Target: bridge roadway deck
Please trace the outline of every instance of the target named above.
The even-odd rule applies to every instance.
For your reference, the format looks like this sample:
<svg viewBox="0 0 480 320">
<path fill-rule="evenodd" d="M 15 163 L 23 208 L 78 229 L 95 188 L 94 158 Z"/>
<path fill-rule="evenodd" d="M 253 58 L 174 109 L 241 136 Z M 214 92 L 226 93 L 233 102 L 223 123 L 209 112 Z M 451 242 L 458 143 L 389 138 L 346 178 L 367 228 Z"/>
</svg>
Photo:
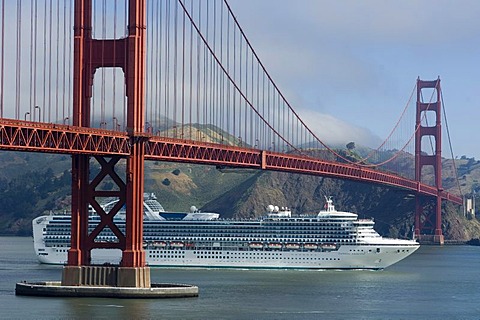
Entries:
<svg viewBox="0 0 480 320">
<path fill-rule="evenodd" d="M 16 120 L 0 119 L 0 150 L 71 154 L 82 154 L 106 156 L 111 156 L 115 155 L 125 157 L 130 154 L 131 142 L 137 138 L 147 138 L 145 160 L 159 160 L 177 162 L 186 162 L 200 164 L 279 171 L 323 176 L 333 178 L 375 183 L 412 191 L 418 194 L 436 197 L 439 193 L 442 198 L 460 205 L 464 202 L 461 197 L 419 182 L 388 173 L 354 165 L 317 159 L 301 155 L 278 153 L 264 150 L 236 147 L 218 144 L 171 138 L 164 138 L 143 133 L 129 135 L 125 132 L 52 124 Z"/>
</svg>

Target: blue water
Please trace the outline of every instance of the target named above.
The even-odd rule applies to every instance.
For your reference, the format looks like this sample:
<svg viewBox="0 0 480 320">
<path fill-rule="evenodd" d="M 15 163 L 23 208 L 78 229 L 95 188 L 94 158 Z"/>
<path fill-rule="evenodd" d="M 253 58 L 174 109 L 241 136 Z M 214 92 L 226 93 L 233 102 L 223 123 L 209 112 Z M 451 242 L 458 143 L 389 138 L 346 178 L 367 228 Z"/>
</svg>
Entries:
<svg viewBox="0 0 480 320">
<path fill-rule="evenodd" d="M 16 281 L 61 280 L 61 267 L 38 265 L 33 252 L 32 238 L 0 237 L 0 319 L 306 319 L 480 319 L 480 247 L 460 246 L 424 246 L 407 259 L 382 271 L 326 271 L 197 269 L 151 269 L 151 276 L 154 283 L 166 282 L 196 284 L 200 289 L 199 298 L 151 300 L 134 300 L 95 298 L 56 298 L 15 296 L 14 290 Z"/>
</svg>

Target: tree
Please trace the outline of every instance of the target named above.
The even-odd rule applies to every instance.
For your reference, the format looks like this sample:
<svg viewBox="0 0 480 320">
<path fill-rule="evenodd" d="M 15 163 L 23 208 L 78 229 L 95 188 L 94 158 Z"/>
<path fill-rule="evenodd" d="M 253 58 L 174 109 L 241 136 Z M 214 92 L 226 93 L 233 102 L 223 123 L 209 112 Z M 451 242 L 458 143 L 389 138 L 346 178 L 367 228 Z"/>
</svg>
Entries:
<svg viewBox="0 0 480 320">
<path fill-rule="evenodd" d="M 349 142 L 346 146 L 347 149 L 350 150 L 356 149 L 355 148 L 355 143 L 353 142 Z"/>
</svg>

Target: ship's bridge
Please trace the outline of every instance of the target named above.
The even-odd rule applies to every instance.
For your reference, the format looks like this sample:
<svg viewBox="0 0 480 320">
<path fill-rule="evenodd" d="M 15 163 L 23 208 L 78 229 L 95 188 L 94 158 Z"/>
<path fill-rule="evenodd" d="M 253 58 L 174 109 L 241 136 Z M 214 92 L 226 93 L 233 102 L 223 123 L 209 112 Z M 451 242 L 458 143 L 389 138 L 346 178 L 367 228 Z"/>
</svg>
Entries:
<svg viewBox="0 0 480 320">
<path fill-rule="evenodd" d="M 325 197 L 326 201 L 324 209 L 319 212 L 317 216 L 319 218 L 336 218 L 341 219 L 356 220 L 358 216 L 357 214 L 349 212 L 339 211 L 336 210 L 331 197 Z"/>
</svg>

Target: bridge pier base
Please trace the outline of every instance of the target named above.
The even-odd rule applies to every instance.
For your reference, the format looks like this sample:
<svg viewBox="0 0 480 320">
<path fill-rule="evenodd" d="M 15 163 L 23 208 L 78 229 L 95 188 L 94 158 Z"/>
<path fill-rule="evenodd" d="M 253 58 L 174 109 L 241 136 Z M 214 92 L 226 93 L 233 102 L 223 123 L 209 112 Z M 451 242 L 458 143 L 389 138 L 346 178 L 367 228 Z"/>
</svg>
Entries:
<svg viewBox="0 0 480 320">
<path fill-rule="evenodd" d="M 441 233 L 440 235 L 423 235 L 417 236 L 417 241 L 422 245 L 444 245 L 444 237 Z"/>
<path fill-rule="evenodd" d="M 100 286 L 123 287 L 151 288 L 150 267 L 129 267 L 107 266 L 67 266 L 63 267 L 61 286 Z"/>
</svg>

